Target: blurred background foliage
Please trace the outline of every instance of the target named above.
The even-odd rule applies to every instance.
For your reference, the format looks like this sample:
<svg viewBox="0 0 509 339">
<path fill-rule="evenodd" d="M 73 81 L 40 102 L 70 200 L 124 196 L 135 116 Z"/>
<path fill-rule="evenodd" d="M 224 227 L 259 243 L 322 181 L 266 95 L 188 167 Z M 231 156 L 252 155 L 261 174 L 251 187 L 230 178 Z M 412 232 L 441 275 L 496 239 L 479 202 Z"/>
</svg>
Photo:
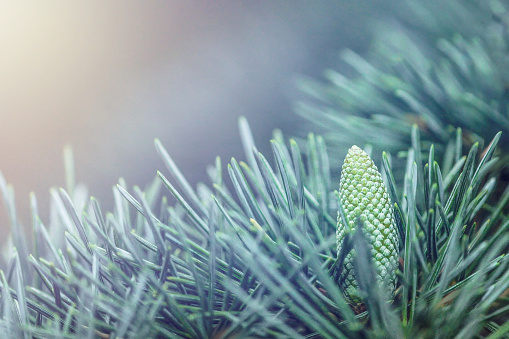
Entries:
<svg viewBox="0 0 509 339">
<path fill-rule="evenodd" d="M 216 155 L 226 158 L 243 155 L 237 130 L 238 115 L 247 116 L 258 142 L 268 140 L 274 128 L 292 131 L 303 122 L 292 112 L 292 101 L 300 95 L 292 80 L 299 74 L 318 77 L 326 66 L 335 64 L 338 52 L 347 46 L 360 53 L 366 49 L 369 33 L 367 22 L 378 16 L 387 16 L 386 5 L 376 1 L 266 2 L 236 2 L 199 4 L 191 2 L 161 1 L 106 3 L 99 1 L 72 3 L 53 0 L 43 2 L 0 3 L 0 94 L 0 168 L 7 181 L 13 183 L 20 215 L 29 215 L 28 193 L 33 190 L 39 198 L 43 219 L 48 217 L 49 187 L 65 185 L 61 150 L 66 143 L 72 144 L 75 155 L 77 177 L 108 209 L 112 208 L 111 187 L 121 175 L 130 184 L 147 185 L 154 176 L 154 169 L 161 165 L 153 149 L 153 138 L 160 137 L 191 183 L 206 179 L 206 165 L 213 163 Z M 260 142 L 261 151 L 270 151 L 269 142 Z M 0 210 L 0 222 L 6 223 L 5 210 Z"/>
<path fill-rule="evenodd" d="M 359 1 L 281 2 L 237 2 L 201 5 L 174 1 L 112 4 L 93 1 L 81 5 L 53 1 L 40 3 L 0 4 L 0 41 L 3 51 L 0 55 L 0 127 L 0 171 L 15 188 L 18 211 L 22 222 L 28 226 L 30 190 L 37 194 L 43 221 L 49 218 L 49 187 L 65 185 L 61 150 L 68 142 L 74 149 L 77 181 L 86 183 L 90 194 L 97 197 L 105 209 L 112 209 L 112 186 L 121 175 L 129 185 L 148 185 L 161 165 L 152 145 L 153 137 L 160 138 L 191 184 L 206 180 L 206 166 L 214 162 L 215 156 L 244 158 L 236 126 L 238 115 L 246 115 L 261 153 L 270 154 L 270 138 L 275 127 L 287 134 L 305 138 L 309 130 L 323 134 L 331 151 L 331 172 L 336 180 L 340 162 L 351 143 L 392 151 L 404 150 L 410 142 L 410 124 L 419 123 L 424 143 L 436 142 L 437 157 L 452 147 L 457 131 L 448 125 L 464 127 L 465 148 L 482 139 L 490 140 L 498 128 L 508 130 L 507 119 L 498 119 L 496 114 L 506 112 L 507 89 L 506 15 L 503 3 L 498 1 L 396 1 L 363 0 Z M 7 232 L 7 215 L 0 209 L 0 234 Z M 506 148 L 508 133 L 503 133 L 501 147 Z M 372 152 L 376 163 L 380 163 L 379 152 Z M 357 133 L 359 124 L 364 124 L 363 133 Z M 459 88 L 454 79 L 464 79 Z"/>
<path fill-rule="evenodd" d="M 463 144 L 470 147 L 476 141 L 490 140 L 499 129 L 505 132 L 501 143 L 507 146 L 509 126 L 508 110 L 509 106 L 509 38 L 508 31 L 509 23 L 508 2 L 495 0 L 429 1 L 424 2 L 405 0 L 392 3 L 394 17 L 375 23 L 376 30 L 367 53 L 363 55 L 349 49 L 342 50 L 340 64 L 326 70 L 321 78 L 300 78 L 299 87 L 309 96 L 295 105 L 297 112 L 310 121 L 312 126 L 320 125 L 328 143 L 341 150 L 336 158 L 336 163 L 343 158 L 347 147 L 353 143 L 370 146 L 376 149 L 375 156 L 379 157 L 380 151 L 400 151 L 406 148 L 411 139 L 410 132 L 412 124 L 417 124 L 426 142 L 435 144 L 439 156 L 452 151 L 457 127 L 463 128 Z M 501 163 L 507 164 L 507 159 Z"/>
</svg>

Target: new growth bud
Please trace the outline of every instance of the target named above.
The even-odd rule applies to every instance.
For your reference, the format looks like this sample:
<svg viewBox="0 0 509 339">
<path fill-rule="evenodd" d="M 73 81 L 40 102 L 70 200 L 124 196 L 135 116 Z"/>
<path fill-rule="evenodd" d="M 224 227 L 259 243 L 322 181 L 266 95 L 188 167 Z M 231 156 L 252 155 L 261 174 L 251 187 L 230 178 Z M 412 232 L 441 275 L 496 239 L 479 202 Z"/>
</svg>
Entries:
<svg viewBox="0 0 509 339">
<path fill-rule="evenodd" d="M 340 182 L 339 197 L 347 217 L 352 234 L 356 227 L 358 217 L 364 223 L 364 235 L 371 247 L 372 258 L 377 277 L 377 282 L 381 285 L 385 282 L 388 296 L 392 298 L 396 285 L 396 276 L 395 272 L 398 264 L 398 258 L 399 240 L 392 207 L 392 203 L 380 173 L 367 153 L 356 146 L 352 146 L 348 152 L 343 165 Z M 341 287 L 349 301 L 355 304 L 360 302 L 357 292 L 358 287 L 353 268 L 353 258 L 356 250 L 352 250 L 345 258 L 344 265 L 340 279 Z M 347 229 L 338 214 L 337 233 L 338 255 L 341 251 Z"/>
</svg>

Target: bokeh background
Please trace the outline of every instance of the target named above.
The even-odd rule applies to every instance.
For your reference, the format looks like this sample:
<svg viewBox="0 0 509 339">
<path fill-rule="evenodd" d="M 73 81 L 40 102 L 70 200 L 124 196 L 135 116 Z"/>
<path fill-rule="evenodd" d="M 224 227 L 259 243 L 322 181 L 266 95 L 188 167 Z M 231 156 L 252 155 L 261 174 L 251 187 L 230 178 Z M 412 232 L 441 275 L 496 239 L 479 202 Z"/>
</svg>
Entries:
<svg viewBox="0 0 509 339">
<path fill-rule="evenodd" d="M 300 97 L 294 82 L 299 74 L 319 78 L 326 67 L 337 64 L 340 50 L 347 47 L 362 53 L 368 45 L 370 33 L 368 22 L 381 13 L 383 6 L 375 1 L 238 1 L 216 2 L 172 1 L 124 1 L 120 2 L 78 1 L 0 1 L 0 171 L 15 188 L 18 211 L 25 224 L 29 222 L 29 191 L 35 191 L 43 219 L 48 217 L 49 187 L 65 185 L 62 152 L 64 145 L 71 144 L 74 151 L 77 181 L 87 183 L 90 194 L 98 198 L 106 209 L 112 208 L 112 186 L 123 176 L 129 185 L 143 186 L 151 181 L 158 169 L 164 169 L 153 145 L 154 137 L 160 139 L 192 185 L 206 179 L 206 165 L 213 163 L 216 155 L 220 155 L 226 163 L 232 156 L 244 159 L 237 126 L 238 116 L 247 116 L 260 149 L 269 155 L 269 139 L 274 128 L 281 128 L 288 136 L 303 132 L 298 128 L 302 121 L 292 110 L 292 104 Z M 0 208 L 0 234 L 5 235 L 7 225 L 5 208 Z"/>
</svg>

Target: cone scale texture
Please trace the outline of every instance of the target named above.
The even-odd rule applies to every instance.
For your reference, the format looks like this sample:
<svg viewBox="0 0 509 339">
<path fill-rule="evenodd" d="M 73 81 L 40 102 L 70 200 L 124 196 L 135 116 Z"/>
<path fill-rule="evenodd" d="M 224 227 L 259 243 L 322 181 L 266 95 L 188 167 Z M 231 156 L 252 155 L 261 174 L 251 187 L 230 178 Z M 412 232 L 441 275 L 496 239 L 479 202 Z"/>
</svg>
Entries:
<svg viewBox="0 0 509 339">
<path fill-rule="evenodd" d="M 339 197 L 349 222 L 351 230 L 355 231 L 357 218 L 360 218 L 364 226 L 364 233 L 371 248 L 373 262 L 379 284 L 384 284 L 388 296 L 391 300 L 396 286 L 396 276 L 395 272 L 398 262 L 399 239 L 393 213 L 392 204 L 387 189 L 377 168 L 368 154 L 358 147 L 353 145 L 348 152 L 343 165 L 340 182 Z M 360 302 L 357 292 L 358 287 L 353 268 L 353 258 L 356 250 L 352 250 L 346 257 L 340 279 L 341 287 L 345 295 L 350 302 L 356 304 Z M 347 229 L 338 215 L 338 226 L 336 231 L 338 250 L 339 255 Z"/>
</svg>

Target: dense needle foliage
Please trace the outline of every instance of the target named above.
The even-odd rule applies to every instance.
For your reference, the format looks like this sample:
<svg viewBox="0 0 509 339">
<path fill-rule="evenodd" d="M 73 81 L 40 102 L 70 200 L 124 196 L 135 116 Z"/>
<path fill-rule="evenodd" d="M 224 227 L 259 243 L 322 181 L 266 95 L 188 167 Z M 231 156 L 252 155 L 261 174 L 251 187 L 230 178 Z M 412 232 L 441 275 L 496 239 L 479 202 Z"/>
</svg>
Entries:
<svg viewBox="0 0 509 339">
<path fill-rule="evenodd" d="M 382 167 L 394 206 L 401 246 L 399 282 L 394 303 L 388 303 L 373 282 L 372 262 L 361 232 L 352 233 L 349 242 L 358 251 L 354 264 L 366 310 L 351 310 L 336 282 L 342 266 L 336 261 L 335 242 L 336 216 L 338 212 L 337 183 L 330 180 L 327 152 L 322 138 L 310 135 L 305 146 L 290 140 L 288 145 L 278 132 L 272 142 L 274 165 L 256 151 L 247 123 L 242 118 L 240 125 L 248 163 L 232 159 L 224 175 L 220 160 L 210 169 L 211 185 L 200 185 L 196 191 L 191 188 L 159 142 L 155 145 L 170 175 L 160 173 L 152 185 L 143 191 L 136 187 L 130 190 L 122 180 L 115 189 L 115 211 L 103 213 L 93 197 L 78 210 L 73 200 L 80 190 L 69 187 L 76 194 L 73 199 L 63 189 L 52 192 L 53 205 L 57 212 L 51 226 L 66 234 L 64 248 L 57 248 L 37 214 L 35 197 L 33 203 L 34 248 L 28 249 L 22 234 L 14 232 L 17 226 L 12 191 L 2 178 L 0 185 L 13 227 L 16 250 L 6 271 L 2 272 L 1 331 L 13 337 L 125 337 L 216 338 L 257 337 L 317 338 L 402 337 L 412 335 L 449 337 L 458 334 L 461 338 L 504 333 L 509 329 L 505 321 L 509 307 L 505 294 L 509 286 L 508 262 L 509 218 L 503 213 L 509 194 L 509 189 L 491 205 L 490 197 L 497 185 L 489 170 L 497 164 L 496 149 L 500 134 L 483 150 L 476 143 L 466 156 L 460 154 L 461 146 L 459 142 L 451 170 L 444 172 L 435 160 L 433 146 L 423 153 L 417 127 L 412 129 L 413 143 L 407 154 L 408 165 L 402 187 L 397 187 L 390 167 L 390 157 L 384 154 Z M 168 204 L 166 194 L 159 194 L 161 185 L 178 200 L 174 206 Z M 427 152 L 425 161 L 419 156 Z"/>
<path fill-rule="evenodd" d="M 342 149 L 340 160 L 352 143 L 361 146 L 369 144 L 379 151 L 399 151 L 406 148 L 410 140 L 411 124 L 418 123 L 424 140 L 434 143 L 438 155 L 454 151 L 455 127 L 462 127 L 464 144 L 470 146 L 477 141 L 490 139 L 496 130 L 504 131 L 501 147 L 508 153 L 509 136 L 509 2 L 502 0 L 460 0 L 440 1 L 395 0 L 391 9 L 399 14 L 397 24 L 389 20 L 376 24 L 376 32 L 368 55 L 360 55 L 351 50 L 341 51 L 342 60 L 337 69 L 329 69 L 324 72 L 324 79 L 320 80 L 302 78 L 298 85 L 308 97 L 296 105 L 297 112 L 320 128 L 328 144 Z M 345 75 L 344 69 L 350 69 L 353 75 Z"/>
<path fill-rule="evenodd" d="M 232 159 L 226 166 L 219 158 L 209 170 L 210 182 L 192 188 L 159 141 L 154 143 L 165 167 L 147 188 L 129 187 L 122 178 L 114 189 L 114 210 L 104 212 L 96 199 L 88 197 L 80 185 L 75 185 L 71 154 L 67 151 L 67 188 L 51 191 L 51 216 L 47 225 L 39 216 L 36 197 L 31 195 L 32 235 L 24 235 L 15 207 L 13 189 L 0 174 L 0 189 L 12 232 L 12 256 L 0 276 L 0 337 L 23 338 L 273 338 L 501 338 L 509 334 L 509 189 L 502 173 L 509 160 L 507 141 L 509 135 L 507 54 L 509 17 L 505 1 L 448 1 L 443 12 L 430 7 L 438 2 L 405 1 L 415 13 L 399 31 L 386 27 L 375 41 L 372 55 L 363 57 L 345 51 L 344 57 L 360 76 L 348 78 L 335 71 L 327 72 L 328 84 L 306 80 L 302 86 L 316 101 L 298 106 L 301 113 L 323 126 L 324 138 L 310 134 L 306 140 L 287 140 L 276 130 L 270 155 L 258 153 L 245 118 L 239 123 L 246 161 Z M 347 230 L 337 254 L 336 224 L 351 224 L 338 196 L 339 180 L 335 175 L 348 148 L 356 143 L 367 148 L 381 172 L 392 203 L 399 244 L 399 263 L 394 300 L 388 300 L 376 277 L 375 265 L 360 219 L 354 232 Z M 353 264 L 361 304 L 350 305 L 339 285 L 346 257 L 354 249 Z"/>
</svg>

